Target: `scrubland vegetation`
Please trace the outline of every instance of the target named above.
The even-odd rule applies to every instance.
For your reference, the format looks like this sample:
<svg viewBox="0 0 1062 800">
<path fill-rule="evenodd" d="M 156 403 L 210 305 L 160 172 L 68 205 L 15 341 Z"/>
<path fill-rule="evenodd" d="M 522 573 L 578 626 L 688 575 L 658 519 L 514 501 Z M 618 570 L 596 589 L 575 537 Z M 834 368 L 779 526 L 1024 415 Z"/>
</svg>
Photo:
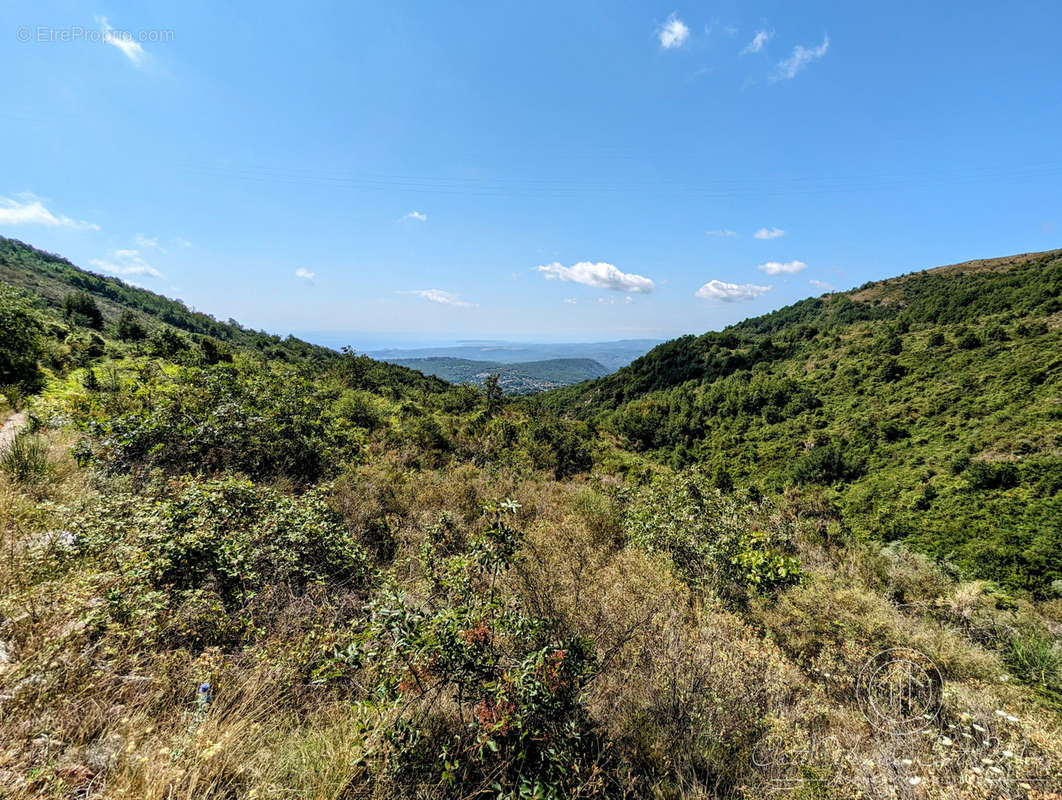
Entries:
<svg viewBox="0 0 1062 800">
<path fill-rule="evenodd" d="M 1058 254 L 997 267 L 914 276 L 795 306 L 720 333 L 668 343 L 613 376 L 524 401 L 444 383 L 405 369 L 229 326 L 13 242 L 1 243 L 0 378 L 9 411 L 26 406 L 25 422 L 0 460 L 0 795 L 18 798 L 708 797 L 1049 798 L 1062 791 L 1062 536 L 1059 485 L 1062 275 Z M 904 646 L 925 653 L 940 672 L 939 706 L 915 735 L 882 733 L 861 708 L 860 671 L 878 652 Z"/>
</svg>

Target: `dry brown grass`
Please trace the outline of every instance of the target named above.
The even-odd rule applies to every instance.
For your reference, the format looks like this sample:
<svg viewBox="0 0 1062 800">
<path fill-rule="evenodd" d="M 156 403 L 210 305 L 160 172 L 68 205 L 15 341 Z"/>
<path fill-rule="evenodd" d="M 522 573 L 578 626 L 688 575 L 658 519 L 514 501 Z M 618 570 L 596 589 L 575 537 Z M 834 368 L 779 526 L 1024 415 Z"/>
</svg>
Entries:
<svg viewBox="0 0 1062 800">
<path fill-rule="evenodd" d="M 674 575 L 666 559 L 626 547 L 616 481 L 557 481 L 472 468 L 410 473 L 386 462 L 356 468 L 334 485 L 333 500 L 349 527 L 393 541 L 380 566 L 394 566 L 400 580 L 418 580 L 412 563 L 425 529 L 446 513 L 457 536 L 470 536 L 482 523 L 480 500 L 509 496 L 521 503 L 514 521 L 527 535 L 506 587 L 535 616 L 553 620 L 558 633 L 591 637 L 600 666 L 583 702 L 610 754 L 611 786 L 638 797 L 856 797 L 867 798 L 1026 797 L 1024 790 L 985 783 L 988 765 L 958 759 L 948 742 L 989 723 L 1000 739 L 988 757 L 994 766 L 1022 745 L 1028 762 L 1062 775 L 1062 722 L 1029 692 L 1009 679 L 991 643 L 992 631 L 1011 622 L 977 584 L 955 584 L 920 557 L 829 540 L 830 504 L 821 496 L 789 497 L 762 522 L 791 528 L 808 580 L 779 594 L 736 606 L 693 592 Z M 66 455 L 69 439 L 48 432 L 55 472 L 40 493 L 0 484 L 0 632 L 9 660 L 0 670 L 0 795 L 21 800 L 44 797 L 157 798 L 396 798 L 403 795 L 388 777 L 388 732 L 403 709 L 312 685 L 307 665 L 340 644 L 361 600 L 326 590 L 296 598 L 280 589 L 261 599 L 254 614 L 265 632 L 253 646 L 226 650 L 146 650 L 98 636 L 89 623 L 107 585 L 107 576 L 65 560 L 58 548 L 25 548 L 26 538 L 51 530 L 63 507 L 96 490 Z M 921 649 L 939 665 L 947 689 L 940 724 L 932 734 L 898 742 L 875 736 L 855 703 L 854 677 L 870 655 L 897 644 Z M 444 702 L 423 718 L 427 735 L 456 725 Z M 215 703 L 205 714 L 195 711 L 194 689 L 204 678 L 215 684 Z M 1060 615 L 1057 603 L 1019 609 L 1023 615 Z M 452 796 L 441 786 L 423 789 L 434 797 Z"/>
</svg>

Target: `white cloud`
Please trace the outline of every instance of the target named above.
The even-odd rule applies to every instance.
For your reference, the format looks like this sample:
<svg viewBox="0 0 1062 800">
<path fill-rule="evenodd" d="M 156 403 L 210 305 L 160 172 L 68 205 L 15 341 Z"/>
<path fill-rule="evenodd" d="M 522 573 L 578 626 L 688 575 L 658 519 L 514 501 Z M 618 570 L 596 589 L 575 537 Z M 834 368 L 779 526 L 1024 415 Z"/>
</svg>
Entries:
<svg viewBox="0 0 1062 800">
<path fill-rule="evenodd" d="M 188 248 L 193 246 L 193 243 L 187 240 L 180 237 L 175 237 L 173 241 L 176 246 L 184 248 Z"/>
<path fill-rule="evenodd" d="M 113 29 L 106 17 L 97 17 L 97 21 L 100 25 L 104 35 L 104 41 L 116 47 L 136 66 L 140 65 L 146 54 L 141 45 L 135 41 L 130 33 Z"/>
<path fill-rule="evenodd" d="M 825 291 L 831 291 L 836 288 L 832 285 L 823 281 L 815 279 L 810 279 L 809 284 L 818 289 Z"/>
<path fill-rule="evenodd" d="M 789 262 L 767 262 L 756 267 L 770 275 L 787 274 L 795 274 L 807 268 L 806 264 L 798 260 L 794 260 Z"/>
<path fill-rule="evenodd" d="M 748 54 L 760 53 L 773 35 L 773 32 L 769 32 L 765 30 L 760 30 L 755 35 L 748 45 L 741 51 L 741 55 Z"/>
<path fill-rule="evenodd" d="M 134 238 L 137 245 L 143 248 L 158 248 L 158 238 L 150 238 L 138 233 Z"/>
<path fill-rule="evenodd" d="M 474 308 L 477 304 L 461 300 L 457 294 L 439 289 L 427 289 L 425 290 L 416 290 L 408 293 L 417 295 L 431 302 L 463 308 Z"/>
<path fill-rule="evenodd" d="M 0 225 L 18 225 L 37 224 L 58 227 L 66 227 L 87 230 L 100 230 L 98 225 L 82 221 L 78 221 L 62 215 L 55 215 L 45 207 L 34 195 L 20 195 L 21 201 L 10 198 L 0 197 Z"/>
<path fill-rule="evenodd" d="M 123 277 L 136 276 L 148 276 L 159 279 L 165 278 L 163 274 L 145 261 L 137 250 L 127 249 L 114 250 L 107 259 L 92 259 L 88 263 L 101 272 Z"/>
<path fill-rule="evenodd" d="M 813 48 L 806 48 L 801 45 L 795 47 L 791 56 L 783 61 L 779 62 L 776 74 L 772 76 L 772 80 L 791 79 L 801 70 L 810 63 L 823 57 L 827 52 L 829 45 L 829 37 L 824 34 L 822 44 Z"/>
<path fill-rule="evenodd" d="M 654 282 L 649 278 L 635 274 L 622 272 L 612 264 L 604 263 L 579 262 L 571 267 L 567 267 L 555 262 L 549 265 L 537 266 L 537 271 L 542 272 L 547 279 L 578 283 L 584 285 L 631 293 L 651 293 L 654 288 Z"/>
<path fill-rule="evenodd" d="M 780 238 L 785 235 L 785 231 L 776 227 L 769 230 L 765 227 L 758 230 L 754 233 L 754 238 L 761 240 L 770 240 Z"/>
<path fill-rule="evenodd" d="M 689 35 L 689 29 L 684 22 L 677 18 L 676 14 L 672 13 L 664 24 L 660 26 L 657 33 L 661 46 L 666 49 L 680 48 L 688 39 Z"/>
<path fill-rule="evenodd" d="M 737 302 L 753 300 L 770 291 L 771 286 L 764 286 L 753 284 L 739 284 L 729 283 L 718 280 L 711 280 L 698 289 L 695 295 L 701 299 L 718 300 L 726 302 Z"/>
<path fill-rule="evenodd" d="M 296 277 L 308 283 L 313 283 L 316 277 L 316 273 L 301 267 L 294 272 Z"/>
<path fill-rule="evenodd" d="M 570 304 L 572 305 L 577 304 L 577 300 L 574 298 L 563 298 L 563 302 L 566 304 Z"/>
<path fill-rule="evenodd" d="M 633 298 L 630 295 L 626 296 L 624 300 L 625 304 L 630 304 L 633 302 Z"/>
<path fill-rule="evenodd" d="M 415 210 L 408 213 L 401 218 L 404 220 L 414 220 L 420 222 L 425 222 L 427 219 L 427 215 Z"/>
<path fill-rule="evenodd" d="M 737 236 L 735 231 L 723 228 L 725 229 L 719 229 L 706 231 L 706 235 L 710 237 L 728 238 Z"/>
</svg>

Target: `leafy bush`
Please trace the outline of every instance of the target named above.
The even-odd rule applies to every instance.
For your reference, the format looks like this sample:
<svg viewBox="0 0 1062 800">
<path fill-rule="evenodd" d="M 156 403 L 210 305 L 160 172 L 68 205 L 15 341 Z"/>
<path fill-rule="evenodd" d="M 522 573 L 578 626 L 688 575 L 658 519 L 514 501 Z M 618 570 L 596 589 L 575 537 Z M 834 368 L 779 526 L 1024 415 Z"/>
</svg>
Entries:
<svg viewBox="0 0 1062 800">
<path fill-rule="evenodd" d="M 90 294 L 84 291 L 78 291 L 65 296 L 63 305 L 66 318 L 75 324 L 97 330 L 102 330 L 103 324 L 103 316 L 95 301 Z"/>
<path fill-rule="evenodd" d="M 974 489 L 992 489 L 1011 488 L 1018 485 L 1020 476 L 1017 467 L 1013 463 L 1005 462 L 992 464 L 981 461 L 972 461 L 965 472 L 965 477 L 970 487 Z"/>
<path fill-rule="evenodd" d="M 139 320 L 136 314 L 126 309 L 122 313 L 117 324 L 117 335 L 119 339 L 129 342 L 134 342 L 143 340 L 147 335 L 146 329 Z"/>
<path fill-rule="evenodd" d="M 585 425 L 558 420 L 541 420 L 527 426 L 520 437 L 521 446 L 528 451 L 535 468 L 551 470 L 558 480 L 589 470 L 593 464 L 590 450 L 585 439 L 587 432 Z"/>
<path fill-rule="evenodd" d="M 259 595 L 283 589 L 298 596 L 317 586 L 346 591 L 361 590 L 373 576 L 363 549 L 327 504 L 323 491 L 317 490 L 295 497 L 232 478 L 212 481 L 183 480 L 175 484 L 171 493 L 154 499 L 123 493 L 110 494 L 76 512 L 68 523 L 80 553 L 112 570 L 117 566 L 118 581 L 110 590 L 106 616 L 118 635 L 155 635 L 175 646 L 220 644 L 254 633 L 249 613 Z M 136 626 L 146 626 L 144 633 L 136 634 Z"/>
<path fill-rule="evenodd" d="M 767 592 L 798 582 L 803 574 L 798 560 L 790 553 L 791 545 L 785 533 L 754 522 L 757 506 L 740 503 L 715 489 L 712 477 L 696 469 L 655 481 L 632 502 L 626 514 L 625 525 L 631 542 L 644 550 L 668 553 L 679 575 L 691 585 L 700 588 L 714 588 L 731 597 L 739 597 L 750 591 Z"/>
<path fill-rule="evenodd" d="M 372 618 L 351 647 L 340 649 L 317 669 L 318 682 L 341 681 L 350 670 L 363 664 L 386 688 L 387 695 L 410 710 L 390 734 L 392 779 L 411 796 L 419 796 L 429 787 L 443 786 L 453 796 L 471 796 L 483 792 L 499 798 L 565 798 L 577 795 L 593 773 L 597 750 L 590 722 L 580 702 L 582 691 L 598 667 L 589 642 L 578 637 L 554 638 L 550 621 L 529 617 L 516 600 L 503 594 L 500 588 L 523 538 L 506 518 L 519 507 L 510 501 L 488 505 L 489 524 L 464 546 L 454 542 L 446 521 L 429 530 L 418 560 L 426 581 L 426 596 L 416 601 L 396 586 L 385 590 L 368 606 Z M 447 717 L 431 710 L 436 707 L 454 709 Z"/>
<path fill-rule="evenodd" d="M 42 376 L 38 362 L 44 351 L 42 339 L 43 328 L 36 315 L 19 295 L 6 287 L 0 286 L 0 386 L 17 388 L 21 391 L 34 391 L 41 384 Z"/>
<path fill-rule="evenodd" d="M 810 483 L 829 484 L 834 482 L 852 480 L 865 472 L 865 461 L 848 453 L 843 443 L 823 443 L 813 447 L 797 459 L 792 468 L 792 478 L 799 483 Z"/>
<path fill-rule="evenodd" d="M 113 416 L 90 416 L 84 427 L 101 442 L 94 457 L 105 472 L 114 473 L 136 468 L 151 467 L 213 474 L 224 470 L 239 471 L 256 478 L 281 475 L 303 483 L 313 483 L 333 469 L 332 447 L 358 447 L 329 424 L 327 396 L 306 379 L 249 366 L 241 369 L 226 364 L 210 367 L 181 369 L 171 380 L 156 378 L 135 392 L 131 399 L 143 407 Z"/>
</svg>

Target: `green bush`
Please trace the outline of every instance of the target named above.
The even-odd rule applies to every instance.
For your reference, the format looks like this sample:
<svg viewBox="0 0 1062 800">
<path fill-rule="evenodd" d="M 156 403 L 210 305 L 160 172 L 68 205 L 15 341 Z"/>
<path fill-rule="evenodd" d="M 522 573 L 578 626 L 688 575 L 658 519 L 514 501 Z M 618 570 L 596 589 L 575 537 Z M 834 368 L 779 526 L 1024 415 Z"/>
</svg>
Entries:
<svg viewBox="0 0 1062 800">
<path fill-rule="evenodd" d="M 0 468 L 14 483 L 29 484 L 40 481 L 49 471 L 51 467 L 48 457 L 48 448 L 46 443 L 39 438 L 23 432 L 14 438 L 0 454 Z"/>
<path fill-rule="evenodd" d="M 312 483 L 334 470 L 336 450 L 355 456 L 359 446 L 331 423 L 329 397 L 307 379 L 248 365 L 242 368 L 221 364 L 204 368 L 183 368 L 170 379 L 159 377 L 150 380 L 129 399 L 142 407 L 115 416 L 95 415 L 85 421 L 85 429 L 100 442 L 95 454 L 96 463 L 107 473 L 154 467 L 183 472 L 191 470 L 212 475 L 225 470 L 242 472 L 254 478 L 283 475 L 301 483 Z"/>
<path fill-rule="evenodd" d="M 97 330 L 102 330 L 103 324 L 103 316 L 94 299 L 86 291 L 78 291 L 65 296 L 63 305 L 66 318 L 75 324 Z"/>
<path fill-rule="evenodd" d="M 364 550 L 327 503 L 322 489 L 296 497 L 232 478 L 207 481 L 188 479 L 175 483 L 168 494 L 156 497 L 119 493 L 108 494 L 74 513 L 68 524 L 81 557 L 91 559 L 117 575 L 105 613 L 108 626 L 119 636 L 155 636 L 172 646 L 206 646 L 254 635 L 252 611 L 260 596 L 281 590 L 299 596 L 316 586 L 331 591 L 361 591 L 373 578 Z"/>
<path fill-rule="evenodd" d="M 1013 670 L 1026 682 L 1049 688 L 1060 687 L 1062 680 L 1062 653 L 1050 638 L 1042 635 L 1016 635 L 1011 641 L 1007 653 L 1007 660 Z"/>
<path fill-rule="evenodd" d="M 1020 478 L 1019 472 L 1015 464 L 1007 462 L 992 464 L 981 461 L 975 461 L 970 463 L 965 472 L 965 477 L 970 487 L 974 489 L 999 489 L 1012 488 L 1018 485 Z"/>
<path fill-rule="evenodd" d="M 21 296 L 4 286 L 0 286 L 0 386 L 17 388 L 21 391 L 34 391 L 41 385 L 42 375 L 38 361 L 44 355 L 43 328 L 37 316 Z"/>
<path fill-rule="evenodd" d="M 518 507 L 509 500 L 487 506 L 488 524 L 463 547 L 455 547 L 447 523 L 429 529 L 418 561 L 426 582 L 424 595 L 416 600 L 397 586 L 385 588 L 369 606 L 370 620 L 349 647 L 340 648 L 315 671 L 318 683 L 343 682 L 347 675 L 364 666 L 381 686 L 381 695 L 410 710 L 388 734 L 392 778 L 411 798 L 443 786 L 447 796 L 490 796 L 502 799 L 580 797 L 580 789 L 593 773 L 600 746 L 580 699 L 597 666 L 590 641 L 577 637 L 557 638 L 552 621 L 529 617 L 516 599 L 502 594 L 503 579 L 512 565 L 523 537 L 507 519 Z M 437 705 L 448 706 L 460 712 L 447 718 L 416 711 Z"/>
<path fill-rule="evenodd" d="M 140 322 L 136 314 L 126 309 L 121 315 L 117 324 L 117 335 L 119 339 L 129 342 L 134 342 L 143 340 L 147 335 L 146 329 Z"/>
<path fill-rule="evenodd" d="M 646 551 L 668 553 L 679 575 L 691 585 L 700 588 L 713 588 L 728 596 L 740 597 L 749 592 L 768 592 L 798 582 L 803 574 L 799 562 L 791 553 L 791 543 L 785 533 L 754 522 L 758 507 L 750 503 L 743 504 L 717 490 L 712 476 L 695 469 L 656 480 L 633 500 L 625 515 L 625 529 L 631 542 Z"/>
<path fill-rule="evenodd" d="M 848 453 L 843 443 L 822 443 L 813 447 L 797 459 L 792 468 L 792 478 L 799 483 L 810 483 L 829 484 L 839 481 L 847 481 L 859 477 L 865 470 L 865 461 Z"/>
</svg>

